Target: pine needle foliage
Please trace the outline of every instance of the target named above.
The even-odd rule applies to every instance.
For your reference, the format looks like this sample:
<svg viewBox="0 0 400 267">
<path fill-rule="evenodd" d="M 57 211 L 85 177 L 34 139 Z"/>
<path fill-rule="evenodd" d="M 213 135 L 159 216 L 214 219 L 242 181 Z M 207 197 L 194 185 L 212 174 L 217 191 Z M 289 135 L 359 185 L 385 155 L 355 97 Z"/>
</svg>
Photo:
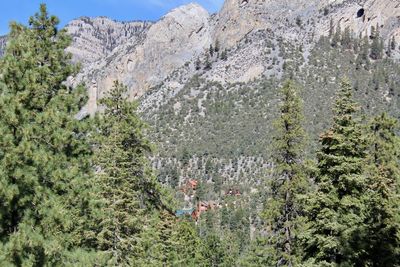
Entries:
<svg viewBox="0 0 400 267">
<path fill-rule="evenodd" d="M 300 219 L 303 213 L 303 208 L 300 195 L 305 193 L 307 189 L 307 180 L 305 176 L 303 165 L 304 155 L 304 147 L 306 139 L 306 135 L 303 126 L 303 110 L 301 97 L 299 95 L 299 90 L 292 81 L 287 81 L 283 87 L 281 92 L 282 96 L 282 103 L 280 107 L 280 116 L 275 123 L 276 133 L 274 139 L 274 149 L 275 173 L 270 184 L 270 190 L 268 199 L 266 202 L 263 216 L 270 231 L 268 244 L 274 248 L 274 256 L 270 264 L 275 266 L 292 266 L 296 263 L 298 251 L 297 236 L 297 232 L 301 227 Z"/>
<path fill-rule="evenodd" d="M 399 150 L 399 138 L 396 133 L 398 129 L 398 123 L 396 119 L 392 118 L 385 113 L 373 118 L 368 126 L 368 134 L 369 148 L 367 169 L 366 170 L 368 179 L 367 204 L 368 210 L 366 223 L 368 227 L 365 242 L 368 244 L 367 249 L 367 256 L 365 260 L 365 264 L 371 266 L 396 266 L 400 264 L 400 214 L 400 210 L 399 183 L 400 179 Z"/>
<path fill-rule="evenodd" d="M 99 216 L 97 241 L 100 250 L 106 252 L 111 258 L 111 265 L 130 266 L 143 256 L 142 243 L 147 241 L 143 238 L 148 232 L 148 227 L 154 227 L 155 223 L 150 221 L 159 218 L 153 214 L 170 208 L 165 204 L 163 190 L 154 177 L 149 166 L 148 158 L 153 149 L 144 134 L 145 125 L 137 115 L 137 103 L 127 100 L 127 87 L 116 80 L 111 91 L 101 102 L 105 109 L 103 114 L 99 118 L 99 125 L 98 146 L 96 150 L 96 164 L 98 171 L 97 179 L 98 193 L 97 199 L 103 207 L 103 211 Z"/>
<path fill-rule="evenodd" d="M 319 174 L 316 179 L 316 191 L 309 195 L 308 210 L 309 229 L 305 232 L 306 244 L 305 248 L 306 252 L 305 258 L 320 266 L 358 266 L 357 261 L 363 254 L 362 236 L 365 229 L 364 221 L 366 217 L 366 210 L 363 199 L 366 188 L 366 179 L 363 172 L 366 156 L 366 142 L 361 125 L 356 117 L 358 107 L 352 98 L 352 87 L 348 79 L 343 79 L 333 110 L 334 115 L 332 127 L 320 136 L 320 150 L 317 154 Z"/>
<path fill-rule="evenodd" d="M 0 61 L 0 240 L 0 265 L 32 266 L 55 265 L 68 260 L 70 254 L 81 258 L 91 257 L 82 244 L 80 235 L 86 218 L 86 208 L 89 204 L 88 191 L 90 187 L 92 176 L 90 160 L 91 152 L 88 140 L 88 121 L 78 121 L 74 117 L 87 100 L 84 87 L 73 89 L 64 84 L 68 77 L 77 73 L 78 68 L 70 64 L 71 56 L 64 51 L 70 43 L 70 39 L 64 30 L 58 30 L 58 19 L 48 14 L 45 5 L 41 5 L 39 13 L 30 18 L 28 27 L 13 22 L 5 55 Z"/>
</svg>

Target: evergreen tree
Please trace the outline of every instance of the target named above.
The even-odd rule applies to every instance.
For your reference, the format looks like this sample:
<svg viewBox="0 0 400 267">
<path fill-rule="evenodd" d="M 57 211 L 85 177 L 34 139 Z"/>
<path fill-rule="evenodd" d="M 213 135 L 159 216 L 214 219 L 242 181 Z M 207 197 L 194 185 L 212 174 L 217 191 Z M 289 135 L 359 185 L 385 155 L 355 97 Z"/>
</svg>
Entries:
<svg viewBox="0 0 400 267">
<path fill-rule="evenodd" d="M 329 38 L 330 40 L 333 36 L 334 32 L 334 24 L 333 19 L 332 17 L 330 21 L 329 32 Z"/>
<path fill-rule="evenodd" d="M 235 266 L 238 255 L 239 250 L 238 249 L 237 244 L 229 231 L 225 230 L 218 234 L 214 231 L 208 232 L 203 241 L 204 247 L 203 255 L 205 259 L 205 266 L 210 266 L 215 267 L 220 266 L 226 267 Z"/>
<path fill-rule="evenodd" d="M 220 44 L 218 38 L 215 42 L 214 50 L 217 54 L 220 50 Z"/>
<path fill-rule="evenodd" d="M 394 51 L 395 49 L 396 51 L 396 45 L 397 47 L 395 36 L 393 36 L 390 43 L 390 49 Z"/>
<path fill-rule="evenodd" d="M 154 217 L 153 213 L 169 209 L 164 204 L 163 193 L 149 169 L 147 157 L 151 151 L 151 146 L 149 142 L 144 136 L 143 132 L 144 124 L 136 114 L 136 103 L 127 101 L 127 87 L 116 81 L 108 96 L 101 100 L 105 108 L 104 115 L 99 119 L 100 123 L 96 161 L 99 171 L 97 184 L 99 188 L 97 199 L 103 206 L 103 212 L 99 216 L 97 242 L 100 250 L 108 253 L 112 259 L 110 264 L 122 266 L 131 265 L 141 257 L 141 243 L 146 241 L 141 240 L 146 225 L 152 225 L 150 219 Z"/>
<path fill-rule="evenodd" d="M 352 38 L 351 34 L 350 27 L 347 26 L 343 34 L 341 41 L 342 46 L 346 49 L 351 49 L 352 47 Z"/>
<path fill-rule="evenodd" d="M 195 62 L 195 68 L 196 70 L 200 70 L 201 68 L 201 62 L 199 58 L 197 58 L 197 60 Z"/>
<path fill-rule="evenodd" d="M 170 266 L 194 267 L 197 266 L 205 266 L 205 260 L 202 254 L 204 249 L 202 241 L 199 236 L 193 224 L 185 221 L 179 222 L 179 221 L 175 223 L 174 230 L 171 237 L 175 245 L 171 251 L 174 256 Z"/>
<path fill-rule="evenodd" d="M 320 142 L 321 148 L 317 155 L 319 173 L 315 182 L 318 189 L 310 195 L 307 207 L 309 228 L 304 235 L 306 241 L 305 259 L 319 266 L 365 266 L 357 264 L 363 252 L 361 237 L 365 228 L 365 206 L 363 202 L 363 197 L 366 190 L 365 186 L 366 180 L 363 174 L 363 167 L 365 163 L 366 153 L 365 138 L 362 133 L 361 125 L 355 117 L 358 107 L 352 99 L 352 89 L 349 81 L 344 79 L 338 94 L 334 108 L 333 124 L 329 130 L 320 136 Z"/>
<path fill-rule="evenodd" d="M 384 113 L 374 118 L 369 125 L 369 140 L 370 147 L 368 155 L 368 188 L 367 197 L 368 213 L 366 222 L 368 226 L 365 242 L 368 246 L 367 247 L 368 256 L 365 260 L 365 265 L 372 266 L 396 266 L 400 264 L 400 212 L 399 199 L 400 166 L 398 161 L 399 155 L 399 139 L 396 134 L 397 128 L 397 121 Z"/>
<path fill-rule="evenodd" d="M 341 35 L 342 37 L 342 32 L 340 23 L 339 23 L 336 29 L 336 31 L 334 35 L 333 36 L 331 43 L 332 47 L 336 47 L 339 46 L 342 38 Z"/>
<path fill-rule="evenodd" d="M 210 57 L 207 53 L 204 65 L 204 70 L 210 70 L 212 67 L 212 65 L 210 61 Z"/>
<path fill-rule="evenodd" d="M 89 253 L 82 241 L 85 240 L 84 232 L 86 219 L 90 204 L 89 193 L 92 183 L 92 174 L 90 161 L 91 151 L 88 139 L 88 121 L 78 121 L 74 117 L 87 100 L 83 86 L 73 89 L 64 83 L 68 77 L 77 73 L 77 67 L 70 64 L 71 55 L 64 52 L 71 42 L 65 30 L 57 30 L 58 19 L 48 14 L 45 5 L 40 5 L 40 12 L 30 18 L 28 27 L 12 22 L 6 54 L 0 61 L 0 227 L 0 266 L 47 266 L 70 262 L 98 260 L 96 253 Z"/>
<path fill-rule="evenodd" d="M 270 237 L 268 242 L 275 248 L 274 254 L 275 258 L 270 264 L 275 266 L 293 266 L 296 262 L 296 254 L 298 254 L 297 233 L 300 227 L 300 222 L 299 218 L 303 213 L 303 208 L 299 197 L 307 188 L 307 183 L 304 174 L 302 165 L 304 157 L 304 152 L 305 133 L 302 126 L 303 120 L 303 115 L 302 102 L 297 89 L 293 82 L 289 81 L 283 86 L 282 90 L 283 102 L 280 108 L 280 117 L 276 122 L 276 134 L 274 139 L 275 149 L 275 153 L 274 157 L 276 170 L 271 182 L 271 191 L 266 202 L 263 216 L 270 228 Z"/>
<path fill-rule="evenodd" d="M 244 254 L 244 255 L 240 261 L 240 265 L 238 266 L 248 267 L 271 266 L 271 262 L 274 262 L 275 258 L 274 257 L 275 252 L 273 247 L 268 244 L 267 238 L 263 237 L 258 237 L 252 241 L 248 249 Z"/>
<path fill-rule="evenodd" d="M 382 40 L 380 36 L 380 32 L 379 27 L 377 24 L 376 29 L 373 27 L 372 26 L 371 35 L 373 39 L 371 44 L 370 57 L 375 60 L 380 59 L 382 58 L 382 54 L 383 48 Z"/>
<path fill-rule="evenodd" d="M 220 57 L 220 59 L 226 61 L 227 59 L 227 51 L 228 50 L 224 49 L 221 54 Z"/>
</svg>

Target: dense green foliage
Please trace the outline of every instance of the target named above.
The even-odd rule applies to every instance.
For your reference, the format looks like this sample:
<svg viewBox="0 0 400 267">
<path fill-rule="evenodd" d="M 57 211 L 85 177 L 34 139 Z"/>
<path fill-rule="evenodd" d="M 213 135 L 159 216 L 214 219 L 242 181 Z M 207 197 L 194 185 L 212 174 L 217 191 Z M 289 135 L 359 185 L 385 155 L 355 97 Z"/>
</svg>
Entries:
<svg viewBox="0 0 400 267">
<path fill-rule="evenodd" d="M 90 162 L 91 152 L 87 136 L 87 122 L 78 122 L 74 116 L 85 103 L 86 99 L 84 88 L 80 87 L 74 90 L 63 83 L 70 75 L 76 74 L 77 69 L 69 64 L 70 56 L 64 53 L 64 49 L 68 46 L 70 41 L 65 32 L 57 30 L 58 19 L 48 14 L 43 4 L 39 12 L 29 20 L 30 27 L 12 23 L 10 37 L 5 56 L 0 62 L 0 143 L 0 249 L 0 265 L 20 265 L 29 266 L 52 265 L 65 260 L 69 257 L 75 258 L 85 250 L 81 238 L 86 218 L 86 208 L 90 202 L 88 191 L 91 186 L 92 173 Z"/>
<path fill-rule="evenodd" d="M 263 38 L 266 56 L 276 74 L 246 84 L 240 83 L 223 85 L 194 76 L 182 90 L 155 109 L 144 110 L 143 116 L 152 126 L 149 136 L 161 146 L 157 155 L 147 135 L 149 131 L 137 110 L 138 104 L 127 100 L 127 87 L 117 81 L 101 101 L 102 111 L 93 118 L 78 119 L 77 115 L 87 100 L 83 85 L 71 89 L 65 81 L 77 73 L 78 68 L 70 63 L 71 56 L 64 51 L 71 41 L 64 31 L 57 29 L 58 19 L 47 14 L 43 4 L 39 13 L 31 18 L 27 27 L 16 23 L 12 24 L 7 50 L 0 64 L 0 266 L 352 266 L 398 266 L 400 257 L 400 174 L 398 129 L 400 86 L 400 66 L 389 58 L 397 45 L 393 38 L 385 48 L 377 26 L 370 37 L 355 38 L 350 30 L 331 27 L 329 37 L 323 37 L 306 56 L 303 47 L 288 43 L 270 33 L 259 31 L 249 37 Z M 208 48 L 205 63 L 197 62 L 195 68 L 208 70 L 220 56 L 224 61 L 231 51 L 220 51 L 220 43 Z M 195 213 L 177 218 L 175 208 L 195 207 Z M 187 186 L 192 178 L 198 183 L 195 187 Z M 152 169 L 152 163 L 160 169 L 157 175 Z M 299 18 L 296 22 L 300 28 L 304 23 Z M 287 77 L 296 80 L 282 84 Z M 310 145 L 306 146 L 306 136 L 310 136 Z M 307 157 L 317 164 L 308 164 Z"/>
<path fill-rule="evenodd" d="M 111 255 L 113 264 L 118 265 L 135 265 L 135 259 L 142 258 L 142 236 L 148 226 L 152 224 L 148 221 L 155 216 L 151 214 L 154 209 L 162 209 L 161 190 L 153 177 L 147 164 L 147 157 L 151 150 L 149 142 L 143 135 L 143 124 L 136 114 L 136 104 L 126 100 L 127 88 L 116 81 L 111 91 L 101 102 L 105 108 L 104 113 L 100 119 L 99 137 L 95 163 L 99 170 L 97 175 L 96 184 L 99 188 L 99 196 L 95 199 L 102 204 L 102 212 L 99 216 L 97 225 L 98 229 L 96 234 L 99 249 Z"/>
<path fill-rule="evenodd" d="M 300 195 L 305 193 L 308 187 L 304 171 L 304 154 L 305 132 L 303 128 L 303 112 L 301 99 L 298 90 L 290 80 L 283 86 L 282 93 L 282 103 L 280 107 L 280 116 L 276 123 L 276 131 L 274 141 L 274 152 L 275 172 L 266 190 L 270 190 L 264 208 L 263 218 L 266 222 L 269 231 L 268 241 L 269 245 L 275 248 L 271 256 L 272 260 L 267 264 L 271 266 L 292 266 L 296 264 L 299 254 L 299 246 L 296 241 L 298 233 L 301 229 L 301 218 L 304 208 L 301 200 Z"/>
<path fill-rule="evenodd" d="M 70 63 L 71 56 L 64 51 L 71 42 L 66 33 L 57 29 L 58 19 L 47 14 L 46 7 L 42 5 L 38 14 L 31 18 L 29 27 L 13 24 L 5 57 L 0 60 L 0 109 L 2 113 L 0 123 L 0 265 L 6 266 L 201 266 L 203 246 L 192 224 L 178 221 L 172 214 L 170 194 L 154 179 L 148 160 L 153 147 L 144 136 L 144 124 L 136 114 L 136 104 L 126 100 L 126 87 L 116 82 L 109 96 L 102 100 L 105 111 L 95 119 L 78 120 L 76 116 L 87 100 L 84 87 L 70 88 L 65 83 L 68 77 L 77 73 L 78 69 Z"/>
<path fill-rule="evenodd" d="M 308 218 L 310 225 L 305 238 L 307 239 L 306 256 L 314 259 L 319 264 L 335 263 L 340 265 L 354 263 L 359 260 L 363 250 L 359 241 L 363 231 L 365 211 L 363 200 L 366 189 L 366 181 L 363 171 L 366 155 L 365 139 L 362 135 L 362 130 L 361 126 L 354 117 L 357 107 L 351 97 L 352 86 L 345 79 L 342 83 L 334 108 L 333 124 L 329 130 L 321 135 L 320 140 L 321 148 L 317 155 L 319 172 L 316 180 L 317 190 L 310 195 L 308 206 Z"/>
<path fill-rule="evenodd" d="M 366 262 L 372 266 L 395 266 L 400 264 L 400 221 L 399 188 L 400 184 L 399 147 L 399 137 L 396 135 L 397 131 L 397 120 L 384 113 L 374 117 L 368 125 L 369 150 L 367 162 L 369 167 L 366 171 L 367 172 L 368 186 L 366 196 L 367 200 L 366 205 L 368 209 L 366 224 L 366 240 L 370 245 L 366 250 Z"/>
</svg>

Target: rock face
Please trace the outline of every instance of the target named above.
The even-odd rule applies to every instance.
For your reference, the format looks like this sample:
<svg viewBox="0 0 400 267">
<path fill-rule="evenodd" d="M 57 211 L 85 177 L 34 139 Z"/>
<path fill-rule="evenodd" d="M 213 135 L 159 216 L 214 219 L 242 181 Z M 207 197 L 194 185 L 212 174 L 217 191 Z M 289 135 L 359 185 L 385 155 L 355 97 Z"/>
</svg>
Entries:
<svg viewBox="0 0 400 267">
<path fill-rule="evenodd" d="M 336 8 L 333 18 L 335 25 L 340 24 L 344 28 L 348 26 L 357 34 L 371 34 L 371 27 L 379 27 L 382 37 L 387 40 L 393 36 L 398 39 L 400 38 L 400 1 L 378 0 L 369 0 L 367 1 L 363 1 L 357 4 L 350 1 L 342 8 L 340 6 Z"/>
<path fill-rule="evenodd" d="M 88 50 L 89 61 L 86 61 L 82 72 L 73 82 L 89 81 L 90 91 L 90 103 L 87 109 L 92 113 L 95 109 L 96 99 L 102 97 L 104 93 L 112 87 L 113 80 L 119 80 L 131 88 L 130 97 L 140 96 L 150 88 L 160 83 L 170 74 L 205 51 L 211 43 L 211 31 L 208 11 L 196 4 L 190 4 L 173 10 L 156 23 L 151 25 L 146 24 L 140 35 L 124 39 L 120 37 L 120 41 L 127 40 L 123 44 L 103 49 Z M 84 57 L 87 52 L 74 48 L 70 50 L 76 59 Z M 83 41 L 75 36 L 75 41 L 81 43 L 80 47 L 90 46 L 90 42 Z M 100 44 L 113 44 L 113 42 L 107 42 L 109 36 L 98 38 Z M 73 28 L 80 29 L 75 26 L 81 23 L 76 21 Z"/>
<path fill-rule="evenodd" d="M 212 15 L 199 5 L 191 4 L 174 9 L 157 22 L 117 22 L 104 17 L 92 18 L 83 17 L 70 22 L 66 27 L 73 39 L 73 43 L 67 50 L 73 54 L 73 61 L 82 63 L 82 71 L 78 76 L 71 79 L 71 83 L 85 82 L 89 88 L 90 100 L 85 112 L 93 113 L 97 108 L 97 102 L 111 87 L 114 80 L 118 79 L 130 88 L 130 98 L 142 97 L 150 88 L 157 87 L 149 96 L 144 97 L 143 103 L 151 105 L 177 93 L 193 75 L 222 83 L 246 82 L 262 76 L 279 77 L 284 66 L 283 51 L 279 51 L 279 43 L 286 42 L 303 47 L 303 56 L 306 61 L 310 51 L 321 35 L 328 35 L 332 23 L 335 28 L 340 25 L 342 29 L 349 27 L 355 36 L 370 35 L 372 27 L 378 27 L 386 45 L 393 36 L 399 43 L 400 39 L 400 2 L 396 0 L 226 0 L 220 12 Z M 5 43 L 4 37 L 0 37 L 0 55 Z M 391 55 L 395 58 L 400 58 L 398 49 Z M 210 45 L 216 53 L 210 54 Z M 266 53 L 265 47 L 270 48 Z"/>
<path fill-rule="evenodd" d="M 68 49 L 74 56 L 74 61 L 83 63 L 84 64 L 91 63 L 101 59 L 111 54 L 113 50 L 129 41 L 142 38 L 152 24 L 149 22 L 118 22 L 105 17 L 90 18 L 86 17 L 83 17 L 72 21 L 65 27 L 73 39 L 73 43 Z"/>
<path fill-rule="evenodd" d="M 400 5 L 400 1 L 383 0 L 280 0 L 226 0 L 222 9 L 217 17 L 215 36 L 227 47 L 233 46 L 246 35 L 257 30 L 264 29 L 270 29 L 281 34 L 284 37 L 295 37 L 292 39 L 297 39 L 305 32 L 310 31 L 310 26 L 302 24 L 302 29 L 293 35 L 293 23 L 298 21 L 303 23 L 309 21 L 314 22 L 311 26 L 315 37 L 326 35 L 329 30 L 330 20 L 333 20 L 334 26 L 341 25 L 343 29 L 348 26 L 357 34 L 370 32 L 371 26 L 379 25 L 382 29 L 382 36 L 386 38 L 393 35 L 397 36 L 399 28 Z"/>
</svg>

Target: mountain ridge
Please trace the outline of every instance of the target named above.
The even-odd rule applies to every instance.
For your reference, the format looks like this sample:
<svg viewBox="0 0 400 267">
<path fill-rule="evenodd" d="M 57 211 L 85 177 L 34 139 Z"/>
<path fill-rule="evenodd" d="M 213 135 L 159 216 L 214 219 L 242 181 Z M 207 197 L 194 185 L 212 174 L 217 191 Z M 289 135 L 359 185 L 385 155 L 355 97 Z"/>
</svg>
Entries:
<svg viewBox="0 0 400 267">
<path fill-rule="evenodd" d="M 199 75 L 209 80 L 223 83 L 247 82 L 260 77 L 281 76 L 284 62 L 279 51 L 272 49 L 270 54 L 266 55 L 260 47 L 273 44 L 275 48 L 280 41 L 288 41 L 303 47 L 303 56 L 306 62 L 310 51 L 321 36 L 328 36 L 331 27 L 336 29 L 339 24 L 343 30 L 348 26 L 354 36 L 371 35 L 372 28 L 378 26 L 385 44 L 392 38 L 400 41 L 400 4 L 390 0 L 361 0 L 357 1 L 343 0 L 306 1 L 302 0 L 269 1 L 253 0 L 226 0 L 220 11 L 210 15 L 200 4 L 192 3 L 175 8 L 155 22 L 143 21 L 120 22 L 104 17 L 81 17 L 70 22 L 65 27 L 72 37 L 74 42 L 67 50 L 72 53 L 74 62 L 79 62 L 83 65 L 81 73 L 69 81 L 74 85 L 84 81 L 88 87 L 90 100 L 85 112 L 92 114 L 98 109 L 97 102 L 111 87 L 114 80 L 118 79 L 129 87 L 130 99 L 143 98 L 143 103 L 149 103 L 146 96 L 150 89 L 156 87 L 173 95 L 175 91 L 179 91 L 193 75 Z M 213 58 L 208 55 L 211 49 L 217 49 L 218 56 Z M 397 60 L 400 56 L 399 49 L 396 49 L 391 56 Z M 153 91 L 153 99 L 166 93 Z"/>
<path fill-rule="evenodd" d="M 306 58 L 308 52 L 320 37 L 328 35 L 331 22 L 335 28 L 340 24 L 343 30 L 348 26 L 355 36 L 371 34 L 371 27 L 380 24 L 382 36 L 386 43 L 392 37 L 400 39 L 400 6 L 393 1 L 386 0 L 382 1 L 368 0 L 361 1 L 335 0 L 317 1 L 291 0 L 280 2 L 276 5 L 275 1 L 241 0 L 226 0 L 220 12 L 211 15 L 199 5 L 193 3 L 175 8 L 149 27 L 143 36 L 143 40 L 133 45 L 128 42 L 121 45 L 105 59 L 103 58 L 91 65 L 84 65 L 83 75 L 77 78 L 77 82 L 85 81 L 90 84 L 91 90 L 96 92 L 96 98 L 101 97 L 111 86 L 113 80 L 118 79 L 129 86 L 131 99 L 141 97 L 151 88 L 160 85 L 168 88 L 164 90 L 179 90 L 190 77 L 199 73 L 195 66 L 198 60 L 205 62 L 210 48 L 218 44 L 221 50 L 227 50 L 230 60 L 225 61 L 217 58 L 212 63 L 219 71 L 214 68 L 205 71 L 201 71 L 200 75 L 210 80 L 222 82 L 246 82 L 264 75 L 280 75 L 278 68 L 271 71 L 270 66 L 260 59 L 268 59 L 261 55 L 253 43 L 260 41 L 260 32 L 273 43 L 280 39 L 288 40 L 304 46 Z M 231 67 L 239 62 L 242 66 L 239 70 Z M 365 12 L 361 18 L 356 15 L 362 8 Z M 92 105 L 88 110 L 92 113 L 98 108 Z M 181 78 L 175 80 L 170 76 L 178 74 Z M 398 57 L 400 53 L 396 52 L 392 57 Z M 243 42 L 246 38 L 251 42 Z M 154 64 L 155 58 L 159 64 Z M 163 33 L 169 33 L 168 37 Z"/>
</svg>

